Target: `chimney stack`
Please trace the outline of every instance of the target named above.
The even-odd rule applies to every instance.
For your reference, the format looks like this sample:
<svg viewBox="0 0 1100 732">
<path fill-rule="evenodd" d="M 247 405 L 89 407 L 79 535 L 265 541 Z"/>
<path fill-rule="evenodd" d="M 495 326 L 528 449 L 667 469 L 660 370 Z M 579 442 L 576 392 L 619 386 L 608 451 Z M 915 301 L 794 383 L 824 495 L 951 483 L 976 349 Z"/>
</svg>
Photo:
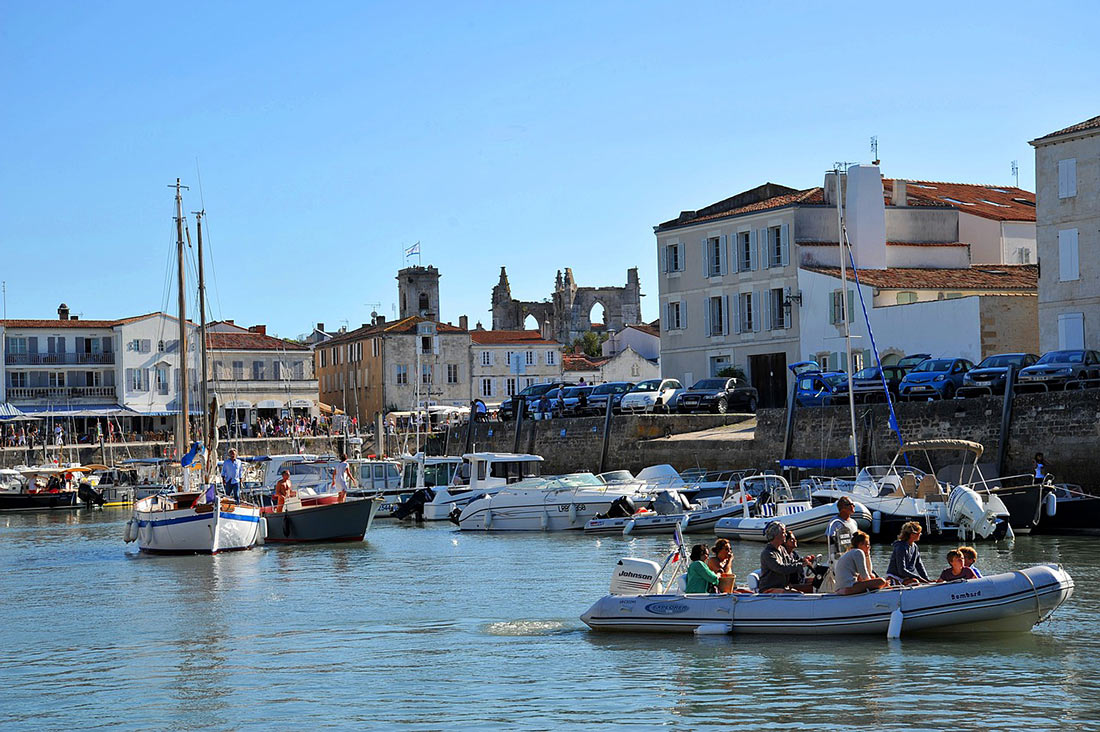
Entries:
<svg viewBox="0 0 1100 732">
<path fill-rule="evenodd" d="M 248 331 L 262 335 L 266 335 L 266 325 L 261 324 L 248 327 Z"/>
<path fill-rule="evenodd" d="M 459 318 L 459 328 L 463 330 L 468 330 L 468 315 L 461 315 Z"/>
<path fill-rule="evenodd" d="M 319 331 L 323 332 L 325 331 L 324 324 L 323 322 L 320 322 L 316 324 L 316 330 Z"/>
<path fill-rule="evenodd" d="M 891 200 L 892 204 L 896 207 L 903 207 L 907 205 L 907 188 L 906 181 L 898 179 L 895 179 L 893 185 Z"/>
<path fill-rule="evenodd" d="M 59 320 L 65 321 L 70 319 L 69 312 L 70 312 L 69 308 L 65 303 L 61 303 L 57 309 Z"/>
<path fill-rule="evenodd" d="M 386 317 L 383 315 L 378 315 L 377 318 L 376 325 L 384 325 L 386 322 Z"/>
</svg>

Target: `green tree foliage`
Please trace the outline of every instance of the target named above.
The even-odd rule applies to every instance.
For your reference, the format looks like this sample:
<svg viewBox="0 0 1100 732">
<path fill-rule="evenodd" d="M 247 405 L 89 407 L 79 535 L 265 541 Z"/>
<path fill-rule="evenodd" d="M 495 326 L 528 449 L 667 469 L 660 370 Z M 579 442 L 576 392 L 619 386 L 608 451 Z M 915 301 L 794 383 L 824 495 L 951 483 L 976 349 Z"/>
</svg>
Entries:
<svg viewBox="0 0 1100 732">
<path fill-rule="evenodd" d="M 608 338 L 608 334 L 599 334 L 589 331 L 579 338 L 574 340 L 570 347 L 573 354 L 582 354 L 593 357 L 598 357 L 602 355 L 601 346 Z"/>
<path fill-rule="evenodd" d="M 724 378 L 736 378 L 742 382 L 747 382 L 747 378 L 743 369 L 738 366 L 728 366 L 719 371 L 716 376 Z"/>
</svg>

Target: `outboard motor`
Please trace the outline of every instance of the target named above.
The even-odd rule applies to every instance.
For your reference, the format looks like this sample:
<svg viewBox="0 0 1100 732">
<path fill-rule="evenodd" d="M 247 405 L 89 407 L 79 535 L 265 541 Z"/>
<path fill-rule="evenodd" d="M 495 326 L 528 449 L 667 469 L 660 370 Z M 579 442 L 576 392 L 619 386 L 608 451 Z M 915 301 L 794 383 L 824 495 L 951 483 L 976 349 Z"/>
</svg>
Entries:
<svg viewBox="0 0 1100 732">
<path fill-rule="evenodd" d="M 79 482 L 77 491 L 79 499 L 84 502 L 86 506 L 90 507 L 95 506 L 103 506 L 105 502 L 104 496 L 87 482 Z"/>
<path fill-rule="evenodd" d="M 965 526 L 983 538 L 987 538 L 995 532 L 997 519 L 992 511 L 987 511 L 981 498 L 977 492 L 965 486 L 957 486 L 952 491 L 948 499 L 947 506 L 948 514 L 953 521 L 961 526 Z"/>
<path fill-rule="evenodd" d="M 624 558 L 619 560 L 614 570 L 610 586 L 610 595 L 639 595 L 644 594 L 651 590 L 661 568 L 655 561 L 633 558 Z"/>
<path fill-rule="evenodd" d="M 636 513 L 637 509 L 632 499 L 627 496 L 619 496 L 610 506 L 605 515 L 596 514 L 595 518 L 602 519 L 626 518 L 632 516 Z"/>
<path fill-rule="evenodd" d="M 422 488 L 415 491 L 393 509 L 393 517 L 399 520 L 404 520 L 412 516 L 418 521 L 423 521 L 424 511 L 424 505 L 434 499 L 435 495 L 434 491 L 428 488 Z"/>
<path fill-rule="evenodd" d="M 684 496 L 677 491 L 667 490 L 662 490 L 655 498 L 653 504 L 654 511 L 658 514 L 663 515 L 671 515 L 680 514 L 690 510 L 690 504 Z"/>
</svg>

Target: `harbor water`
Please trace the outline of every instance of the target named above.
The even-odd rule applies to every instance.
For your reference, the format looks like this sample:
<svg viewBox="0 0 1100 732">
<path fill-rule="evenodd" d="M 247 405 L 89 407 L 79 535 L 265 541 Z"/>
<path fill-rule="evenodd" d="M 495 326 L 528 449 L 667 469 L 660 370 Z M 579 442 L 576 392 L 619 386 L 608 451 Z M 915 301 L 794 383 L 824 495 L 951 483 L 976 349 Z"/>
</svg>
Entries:
<svg viewBox="0 0 1100 732">
<path fill-rule="evenodd" d="M 613 564 L 622 555 L 661 559 L 670 545 L 668 537 L 615 538 L 556 534 L 467 534 L 447 524 L 415 527 L 380 520 L 361 544 L 269 547 L 212 557 L 148 557 L 122 541 L 128 510 L 0 515 L 0 596 L 3 600 L 0 729 L 130 729 L 501 728 L 671 727 L 678 729 L 1100 729 L 1100 629 L 1096 615 L 1100 575 L 1096 538 L 1019 536 L 1013 544 L 979 544 L 979 565 L 986 574 L 1041 562 L 1063 563 L 1076 581 L 1076 594 L 1052 618 L 1029 634 L 916 638 L 706 637 L 592 633 L 577 617 L 607 590 Z M 742 577 L 758 565 L 759 545 L 735 544 L 735 571 Z M 946 546 L 923 545 L 926 566 L 938 573 Z M 875 567 L 884 571 L 889 547 L 874 547 Z"/>
</svg>

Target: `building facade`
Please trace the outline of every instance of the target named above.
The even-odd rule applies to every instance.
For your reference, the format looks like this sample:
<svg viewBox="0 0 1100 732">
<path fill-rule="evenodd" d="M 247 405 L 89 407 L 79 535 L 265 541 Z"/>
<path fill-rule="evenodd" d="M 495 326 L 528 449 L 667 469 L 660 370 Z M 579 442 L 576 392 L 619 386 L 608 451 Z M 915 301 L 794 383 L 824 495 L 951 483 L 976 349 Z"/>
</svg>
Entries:
<svg viewBox="0 0 1100 732">
<path fill-rule="evenodd" d="M 489 404 L 497 404 L 533 384 L 557 381 L 562 379 L 564 346 L 557 341 L 543 337 L 539 331 L 517 330 L 475 330 L 470 332 L 471 348 L 470 358 L 471 394 Z"/>
<path fill-rule="evenodd" d="M 602 356 L 612 356 L 629 348 L 633 350 L 644 358 L 657 362 L 660 356 L 660 320 L 647 324 L 638 324 L 628 325 L 619 331 L 609 333 L 609 337 L 601 346 Z"/>
<path fill-rule="evenodd" d="M 1039 323 L 1042 351 L 1100 347 L 1100 259 L 1094 255 L 1100 248 L 1100 115 L 1034 140 L 1038 219 L 1038 239 L 1039 261 L 1043 264 L 1039 280 Z"/>
</svg>

